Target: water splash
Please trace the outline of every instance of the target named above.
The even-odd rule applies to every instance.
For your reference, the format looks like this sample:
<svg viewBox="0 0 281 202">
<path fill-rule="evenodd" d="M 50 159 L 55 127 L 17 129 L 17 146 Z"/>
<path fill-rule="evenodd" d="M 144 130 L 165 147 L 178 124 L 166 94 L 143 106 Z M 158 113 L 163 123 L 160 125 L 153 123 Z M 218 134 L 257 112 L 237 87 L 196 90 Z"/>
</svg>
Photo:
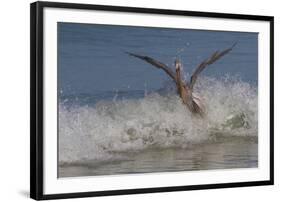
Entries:
<svg viewBox="0 0 281 202">
<path fill-rule="evenodd" d="M 187 147 L 191 144 L 196 144 L 211 140 L 214 134 L 221 134 L 224 136 L 257 136 L 258 124 L 258 102 L 257 87 L 251 85 L 236 78 L 226 77 L 222 79 L 218 80 L 214 78 L 201 77 L 195 87 L 195 91 L 203 97 L 206 105 L 207 114 L 204 119 L 193 116 L 189 111 L 181 102 L 181 100 L 174 91 L 164 94 L 156 92 L 148 94 L 144 97 L 139 99 L 126 99 L 110 101 L 100 101 L 92 106 L 77 106 L 69 107 L 62 101 L 59 105 L 59 160 L 61 164 L 96 160 L 103 161 L 121 158 L 123 157 L 117 152 L 126 152 L 143 150 L 151 148 Z"/>
</svg>

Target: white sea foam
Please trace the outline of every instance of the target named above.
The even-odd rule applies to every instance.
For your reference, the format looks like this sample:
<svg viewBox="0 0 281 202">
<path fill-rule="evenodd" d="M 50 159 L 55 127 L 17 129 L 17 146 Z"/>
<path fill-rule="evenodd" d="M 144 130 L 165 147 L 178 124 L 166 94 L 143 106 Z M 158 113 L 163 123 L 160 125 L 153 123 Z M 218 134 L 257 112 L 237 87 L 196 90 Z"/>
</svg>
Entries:
<svg viewBox="0 0 281 202">
<path fill-rule="evenodd" d="M 207 114 L 205 118 L 195 117 L 189 111 L 182 103 L 180 98 L 174 93 L 169 93 L 166 95 L 155 93 L 151 93 L 140 99 L 130 99 L 107 101 L 101 101 L 93 106 L 65 107 L 63 103 L 59 103 L 59 160 L 61 164 L 68 163 L 91 161 L 95 160 L 102 161 L 118 159 L 121 152 L 125 152 L 136 151 L 151 148 L 179 147 L 184 148 L 191 144 L 199 143 L 210 140 L 213 134 L 222 134 L 225 136 L 257 136 L 258 118 L 258 102 L 257 87 L 233 78 L 226 77 L 220 80 L 212 78 L 201 78 L 196 85 L 195 91 L 202 97 L 205 103 Z"/>
</svg>

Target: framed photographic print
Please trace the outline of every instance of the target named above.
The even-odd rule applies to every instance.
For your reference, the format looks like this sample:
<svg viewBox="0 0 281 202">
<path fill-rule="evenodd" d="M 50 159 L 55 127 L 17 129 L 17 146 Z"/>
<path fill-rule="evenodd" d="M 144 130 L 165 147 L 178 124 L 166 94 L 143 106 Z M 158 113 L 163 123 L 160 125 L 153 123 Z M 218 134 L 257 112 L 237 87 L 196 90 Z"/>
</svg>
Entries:
<svg viewBox="0 0 281 202">
<path fill-rule="evenodd" d="M 36 200 L 127 194 L 191 190 L 266 185 L 273 185 L 273 49 L 273 17 L 263 16 L 124 7 L 50 2 L 36 2 L 31 4 L 31 176 L 31 197 Z"/>
</svg>

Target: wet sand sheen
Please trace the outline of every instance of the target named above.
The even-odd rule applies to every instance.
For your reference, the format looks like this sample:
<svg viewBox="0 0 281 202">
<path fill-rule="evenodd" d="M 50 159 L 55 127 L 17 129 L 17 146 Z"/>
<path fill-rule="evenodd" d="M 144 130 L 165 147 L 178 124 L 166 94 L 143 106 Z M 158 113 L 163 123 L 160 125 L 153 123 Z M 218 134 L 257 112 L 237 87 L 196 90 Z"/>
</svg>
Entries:
<svg viewBox="0 0 281 202">
<path fill-rule="evenodd" d="M 246 168 L 253 168 L 258 167 L 258 147 L 257 138 L 232 137 L 213 142 L 213 141 L 195 145 L 191 145 L 184 149 L 175 148 L 163 149 L 151 149 L 135 152 L 127 152 L 121 155 L 125 157 L 122 159 L 113 160 L 106 162 L 92 162 L 90 161 L 81 163 L 62 165 L 59 168 L 59 177 L 69 177 L 88 176 L 105 175 L 124 174 L 143 173 L 160 172 L 183 171 L 200 170 L 223 169 Z"/>
</svg>

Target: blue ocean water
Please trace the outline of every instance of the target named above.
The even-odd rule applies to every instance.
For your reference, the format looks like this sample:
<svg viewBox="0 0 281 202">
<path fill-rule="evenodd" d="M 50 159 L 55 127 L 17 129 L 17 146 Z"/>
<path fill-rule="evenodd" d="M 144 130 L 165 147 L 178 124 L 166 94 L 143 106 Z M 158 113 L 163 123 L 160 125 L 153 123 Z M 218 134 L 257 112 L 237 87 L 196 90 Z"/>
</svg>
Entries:
<svg viewBox="0 0 281 202">
<path fill-rule="evenodd" d="M 162 88 L 164 83 L 168 80 L 167 75 L 159 70 L 155 69 L 151 65 L 132 57 L 128 56 L 125 52 L 126 51 L 150 56 L 164 63 L 169 65 L 173 68 L 174 61 L 177 56 L 183 64 L 185 73 L 190 75 L 198 64 L 211 55 L 214 51 L 226 49 L 237 41 L 237 45 L 232 52 L 205 70 L 202 74 L 218 78 L 227 74 L 232 75 L 237 75 L 244 81 L 257 84 L 258 68 L 258 33 L 230 32 L 226 32 L 180 29 L 151 28 L 143 27 L 101 25 L 63 23 L 58 23 L 58 58 L 59 88 L 63 95 L 94 94 L 98 92 L 111 91 L 145 90 L 150 91 Z"/>
</svg>

